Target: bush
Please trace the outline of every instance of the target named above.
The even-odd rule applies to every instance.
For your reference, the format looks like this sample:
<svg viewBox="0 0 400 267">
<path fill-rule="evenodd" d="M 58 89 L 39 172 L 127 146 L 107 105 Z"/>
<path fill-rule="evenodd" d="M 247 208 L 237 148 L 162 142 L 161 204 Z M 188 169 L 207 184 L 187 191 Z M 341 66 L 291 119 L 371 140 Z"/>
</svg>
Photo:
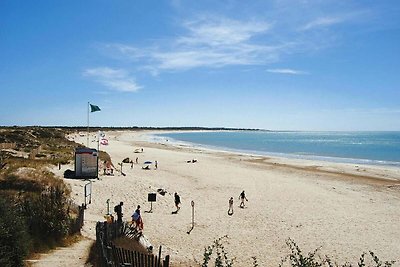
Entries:
<svg viewBox="0 0 400 267">
<path fill-rule="evenodd" d="M 335 263 L 327 256 L 321 257 L 317 255 L 318 249 L 315 250 L 304 255 L 299 247 L 292 239 L 288 239 L 286 243 L 290 250 L 290 253 L 280 261 L 279 267 L 287 266 L 296 267 L 321 267 L 325 266 L 330 267 L 349 267 L 353 266 L 351 263 L 345 263 L 341 265 Z M 227 254 L 222 243 L 223 239 L 228 236 L 224 236 L 214 241 L 215 242 L 204 250 L 202 267 L 208 267 L 212 260 L 214 261 L 214 265 L 209 266 L 222 267 L 232 267 L 234 260 L 232 259 L 228 259 Z M 367 266 L 372 267 L 391 267 L 396 261 L 382 261 L 371 251 L 369 251 L 370 258 L 368 262 L 365 257 L 367 253 L 361 254 L 358 263 L 354 266 L 363 267 Z M 254 267 L 258 267 L 257 257 L 252 257 Z"/>
<path fill-rule="evenodd" d="M 228 259 L 228 255 L 222 243 L 224 237 L 225 238 L 227 237 L 225 236 L 214 241 L 212 245 L 205 248 L 203 256 L 203 263 L 200 265 L 203 267 L 207 267 L 209 263 L 213 258 L 214 262 L 214 266 L 217 267 L 232 267 L 233 265 L 233 259 Z M 214 251 L 216 255 L 213 256 Z"/>
<path fill-rule="evenodd" d="M 23 261 L 25 257 L 28 253 L 29 241 L 29 237 L 26 231 L 26 225 L 24 224 L 24 220 L 16 210 L 10 199 L 6 199 L 1 195 L 0 202 L 0 266 L 6 267 L 19 266 L 24 266 Z"/>
<path fill-rule="evenodd" d="M 70 225 L 69 209 L 68 200 L 64 188 L 61 186 L 53 186 L 46 189 L 40 194 L 31 194 L 30 196 L 23 199 L 20 204 L 21 209 L 24 215 L 28 220 L 28 225 L 29 233 L 33 236 L 35 240 L 50 242 L 58 242 L 68 234 Z"/>
<path fill-rule="evenodd" d="M 318 257 L 316 256 L 319 249 L 316 249 L 312 252 L 307 253 L 307 255 L 304 255 L 296 243 L 291 239 L 289 239 L 285 242 L 292 252 L 281 261 L 280 267 L 284 266 L 283 264 L 289 261 L 289 266 L 296 267 L 317 267 L 321 266 L 334 267 L 349 267 L 354 266 L 350 263 L 345 263 L 341 265 L 333 262 L 328 256 L 322 257 Z M 393 265 L 396 261 L 387 261 L 383 262 L 371 251 L 369 251 L 369 255 L 372 256 L 368 264 L 365 258 L 366 253 L 362 253 L 358 262 L 355 266 L 364 267 L 364 266 L 377 267 L 389 267 Z"/>
</svg>

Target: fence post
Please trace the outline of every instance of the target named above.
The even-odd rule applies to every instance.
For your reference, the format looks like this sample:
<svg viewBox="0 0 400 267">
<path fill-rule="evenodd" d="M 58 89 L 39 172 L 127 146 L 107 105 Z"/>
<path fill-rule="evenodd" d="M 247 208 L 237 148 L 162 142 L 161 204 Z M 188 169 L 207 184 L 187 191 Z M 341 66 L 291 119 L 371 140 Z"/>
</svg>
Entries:
<svg viewBox="0 0 400 267">
<path fill-rule="evenodd" d="M 157 267 L 161 267 L 161 254 L 162 248 L 160 245 L 159 249 L 159 253 L 158 258 Z"/>
<path fill-rule="evenodd" d="M 169 267 L 169 264 L 170 256 L 168 255 L 167 254 L 164 260 L 163 267 Z"/>
</svg>

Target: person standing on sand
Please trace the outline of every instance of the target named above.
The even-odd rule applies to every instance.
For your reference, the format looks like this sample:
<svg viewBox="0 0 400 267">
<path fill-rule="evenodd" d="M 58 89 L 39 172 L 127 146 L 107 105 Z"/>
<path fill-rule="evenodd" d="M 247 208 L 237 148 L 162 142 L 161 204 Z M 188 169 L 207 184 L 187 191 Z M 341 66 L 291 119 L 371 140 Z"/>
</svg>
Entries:
<svg viewBox="0 0 400 267">
<path fill-rule="evenodd" d="M 155 169 L 159 168 L 158 167 L 158 163 L 156 159 L 155 164 Z"/>
<path fill-rule="evenodd" d="M 245 195 L 245 191 L 243 190 L 239 196 L 240 201 L 241 199 L 240 208 L 244 208 L 245 206 L 244 200 L 248 201 L 248 200 Z"/>
<path fill-rule="evenodd" d="M 232 196 L 229 200 L 229 204 L 228 215 L 233 215 L 233 203 L 234 201 Z"/>
<path fill-rule="evenodd" d="M 123 202 L 120 202 L 120 204 L 115 206 L 114 209 L 114 210 L 117 214 L 117 221 L 118 223 L 122 223 L 122 219 L 123 215 L 122 210 Z"/>
<path fill-rule="evenodd" d="M 176 208 L 177 208 L 176 213 L 180 210 L 180 206 L 179 206 L 181 202 L 180 200 L 180 196 L 175 192 L 174 196 L 175 200 L 175 204 Z"/>
</svg>

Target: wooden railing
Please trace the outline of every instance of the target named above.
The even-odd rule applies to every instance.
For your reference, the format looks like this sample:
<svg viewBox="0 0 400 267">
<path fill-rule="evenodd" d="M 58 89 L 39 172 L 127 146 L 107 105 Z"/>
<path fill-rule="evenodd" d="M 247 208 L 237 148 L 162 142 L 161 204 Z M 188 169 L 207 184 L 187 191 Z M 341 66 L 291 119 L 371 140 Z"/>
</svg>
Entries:
<svg viewBox="0 0 400 267">
<path fill-rule="evenodd" d="M 71 224 L 70 231 L 71 235 L 72 234 L 80 232 L 81 229 L 84 224 L 84 210 L 85 210 L 83 206 L 78 206 L 78 214 L 77 216 Z"/>
<path fill-rule="evenodd" d="M 159 249 L 159 255 L 154 255 L 150 250 L 146 253 L 135 250 L 119 247 L 112 242 L 119 237 L 125 237 L 130 238 L 134 234 L 131 229 L 132 229 L 128 223 L 117 223 L 97 222 L 96 227 L 96 244 L 101 257 L 102 266 L 123 267 L 121 266 L 142 267 L 169 267 L 170 258 L 168 254 L 163 260 L 161 257 L 161 246 Z M 136 242 L 133 239 L 132 242 Z"/>
<path fill-rule="evenodd" d="M 161 259 L 158 255 L 140 253 L 140 252 L 117 247 L 114 245 L 111 246 L 113 257 L 114 255 L 114 261 L 117 267 L 118 266 L 144 267 L 169 267 L 169 255 L 166 256 L 164 260 L 161 261 Z M 161 253 L 161 247 L 160 250 Z"/>
</svg>

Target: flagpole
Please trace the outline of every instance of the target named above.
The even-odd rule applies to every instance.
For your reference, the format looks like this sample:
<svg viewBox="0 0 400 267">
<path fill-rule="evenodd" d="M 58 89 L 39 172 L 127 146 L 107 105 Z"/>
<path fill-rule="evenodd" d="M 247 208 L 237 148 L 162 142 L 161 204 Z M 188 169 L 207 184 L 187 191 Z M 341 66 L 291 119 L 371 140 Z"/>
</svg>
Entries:
<svg viewBox="0 0 400 267">
<path fill-rule="evenodd" d="M 99 152 L 100 143 L 100 139 L 99 141 L 100 137 L 100 129 L 97 134 L 97 139 L 98 137 L 97 144 L 97 149 Z"/>
<path fill-rule="evenodd" d="M 89 115 L 90 103 L 88 102 L 87 117 L 87 146 L 89 149 Z"/>
</svg>

